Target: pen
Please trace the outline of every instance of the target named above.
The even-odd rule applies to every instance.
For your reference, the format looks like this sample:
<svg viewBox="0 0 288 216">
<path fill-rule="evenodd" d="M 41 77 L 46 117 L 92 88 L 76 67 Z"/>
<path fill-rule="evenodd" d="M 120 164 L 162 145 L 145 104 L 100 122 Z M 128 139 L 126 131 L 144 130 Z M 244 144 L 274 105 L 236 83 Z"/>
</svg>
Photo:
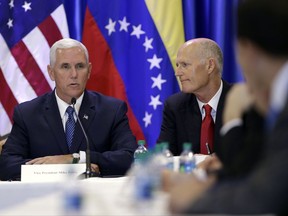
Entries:
<svg viewBox="0 0 288 216">
<path fill-rule="evenodd" d="M 208 155 L 212 154 L 211 153 L 208 143 L 206 141 L 206 146 Z"/>
</svg>

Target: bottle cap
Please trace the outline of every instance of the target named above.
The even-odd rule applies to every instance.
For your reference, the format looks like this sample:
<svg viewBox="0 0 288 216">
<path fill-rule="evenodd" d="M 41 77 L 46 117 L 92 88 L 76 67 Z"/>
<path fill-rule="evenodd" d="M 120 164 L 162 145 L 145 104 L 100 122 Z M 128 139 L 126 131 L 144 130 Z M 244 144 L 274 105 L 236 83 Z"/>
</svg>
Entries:
<svg viewBox="0 0 288 216">
<path fill-rule="evenodd" d="M 140 145 L 144 146 L 145 144 L 145 140 L 138 140 L 138 145 Z"/>
<path fill-rule="evenodd" d="M 189 142 L 185 142 L 184 144 L 183 142 L 183 150 L 191 150 L 192 145 L 193 144 Z"/>
<path fill-rule="evenodd" d="M 169 143 L 167 142 L 162 142 L 162 146 L 163 150 L 166 149 L 170 148 L 169 147 Z"/>
</svg>

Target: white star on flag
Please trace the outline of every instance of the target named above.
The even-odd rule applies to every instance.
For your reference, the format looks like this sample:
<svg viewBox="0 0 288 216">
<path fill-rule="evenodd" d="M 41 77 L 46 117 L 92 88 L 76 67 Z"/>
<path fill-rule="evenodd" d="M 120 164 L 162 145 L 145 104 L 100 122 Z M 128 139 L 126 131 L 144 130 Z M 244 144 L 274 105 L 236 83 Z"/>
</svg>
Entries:
<svg viewBox="0 0 288 216">
<path fill-rule="evenodd" d="M 136 27 L 137 26 L 132 26 L 133 28 L 133 33 L 132 31 L 131 36 L 135 35 L 137 38 L 138 39 L 140 39 L 141 34 L 145 34 L 145 32 L 141 30 L 142 25 L 141 24 L 139 25 Z"/>
<path fill-rule="evenodd" d="M 168 81 L 163 79 L 162 80 L 162 75 L 160 72 L 157 77 L 151 77 L 151 78 L 153 81 L 152 87 L 150 88 L 153 88 L 157 86 L 159 90 L 162 90 L 162 84 Z"/>
<path fill-rule="evenodd" d="M 31 2 L 29 3 L 25 1 L 24 3 L 25 4 L 21 6 L 24 8 L 25 12 L 28 12 L 26 11 L 31 10 L 31 6 L 30 8 Z"/>
<path fill-rule="evenodd" d="M 152 42 L 153 42 L 153 38 L 149 39 L 148 38 L 146 35 L 145 39 L 145 43 L 144 41 L 143 46 L 145 47 L 145 51 L 146 53 L 149 49 L 153 49 Z"/>
<path fill-rule="evenodd" d="M 128 32 L 128 26 L 131 24 L 126 21 L 126 17 L 124 17 L 123 20 L 120 20 L 118 21 L 120 25 L 120 31 L 124 30 L 124 31 Z"/>
<path fill-rule="evenodd" d="M 115 29 L 116 21 L 113 22 L 111 18 L 109 18 L 109 24 L 104 27 L 108 30 L 108 35 L 110 36 L 114 31 L 115 33 Z"/>
<path fill-rule="evenodd" d="M 158 95 L 155 97 L 151 95 L 151 97 L 150 95 L 151 100 L 149 104 L 149 105 L 153 106 L 153 109 L 156 110 L 158 105 L 162 105 L 162 103 L 163 102 L 159 101 L 160 97 L 160 95 Z"/>
<path fill-rule="evenodd" d="M 157 58 L 156 53 L 155 55 L 154 53 L 153 58 L 147 59 L 148 62 L 150 62 L 150 70 L 154 68 L 154 67 L 158 67 L 156 68 L 160 69 L 160 62 L 164 59 L 160 58 Z"/>
<path fill-rule="evenodd" d="M 151 125 L 151 122 L 152 114 L 150 114 L 147 112 L 145 112 L 145 118 L 144 116 L 143 120 L 145 123 L 145 127 L 147 127 L 150 123 Z"/>
<path fill-rule="evenodd" d="M 13 20 L 11 19 L 9 19 L 7 23 L 8 28 L 11 29 L 9 28 L 13 27 Z"/>
<path fill-rule="evenodd" d="M 10 8 L 10 9 L 14 7 L 14 0 L 10 0 L 9 4 Z"/>
</svg>

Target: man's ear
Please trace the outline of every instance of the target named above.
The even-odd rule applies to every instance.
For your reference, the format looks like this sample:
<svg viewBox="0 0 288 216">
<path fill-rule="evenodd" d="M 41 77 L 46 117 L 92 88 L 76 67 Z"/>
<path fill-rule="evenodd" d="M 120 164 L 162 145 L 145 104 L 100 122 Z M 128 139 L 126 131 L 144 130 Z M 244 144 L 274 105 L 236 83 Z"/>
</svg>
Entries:
<svg viewBox="0 0 288 216">
<path fill-rule="evenodd" d="M 55 81 L 54 72 L 50 65 L 48 65 L 47 68 L 48 73 L 51 80 L 54 81 Z"/>
<path fill-rule="evenodd" d="M 92 65 L 89 61 L 88 68 L 88 78 L 89 80 L 91 73 L 92 69 Z"/>
<path fill-rule="evenodd" d="M 216 66 L 216 63 L 214 58 L 209 58 L 208 61 L 208 67 L 207 65 L 208 69 L 208 72 L 209 74 L 213 72 Z"/>
</svg>

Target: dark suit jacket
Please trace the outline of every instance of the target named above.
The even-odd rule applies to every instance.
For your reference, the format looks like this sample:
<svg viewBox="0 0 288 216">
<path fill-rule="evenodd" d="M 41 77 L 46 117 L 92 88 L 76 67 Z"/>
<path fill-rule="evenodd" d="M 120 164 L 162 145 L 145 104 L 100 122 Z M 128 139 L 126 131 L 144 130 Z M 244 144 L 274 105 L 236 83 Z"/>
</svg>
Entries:
<svg viewBox="0 0 288 216">
<path fill-rule="evenodd" d="M 165 141 L 170 143 L 170 149 L 174 156 L 180 155 L 182 151 L 182 146 L 184 142 L 191 142 L 193 147 L 193 153 L 200 153 L 200 138 L 202 118 L 197 100 L 195 95 L 193 94 L 179 92 L 169 97 L 165 102 L 163 114 L 163 119 L 159 138 L 157 142 L 161 142 Z M 226 95 L 229 90 L 231 85 L 224 81 L 223 82 L 223 89 L 219 101 L 217 109 L 215 124 L 214 145 L 214 151 L 217 152 L 219 144 L 219 132 L 222 126 L 222 114 Z"/>
<path fill-rule="evenodd" d="M 230 129 L 224 136 L 220 138 L 221 145 L 218 154 L 218 156 L 223 164 L 223 168 L 220 173 L 220 178 L 232 178 L 244 176 L 249 174 L 255 167 L 258 163 L 262 156 L 264 146 L 263 142 L 265 139 L 264 126 L 265 122 L 262 116 L 253 108 L 246 111 L 242 117 L 243 123 L 242 125 Z"/>
<path fill-rule="evenodd" d="M 52 155 L 63 155 L 86 150 L 86 142 L 78 122 L 77 122 L 71 150 L 69 151 L 66 141 L 65 135 L 54 91 L 27 102 L 18 105 L 15 109 L 13 118 L 14 122 L 11 133 L 3 149 L 0 159 L 0 178 L 3 180 L 12 179 L 20 177 L 21 165 L 34 158 Z M 137 146 L 135 138 L 131 132 L 126 114 L 127 110 L 127 106 L 123 101 L 94 92 L 86 91 L 85 92 L 79 113 L 79 117 L 87 133 L 88 138 L 90 142 L 91 156 L 91 162 L 99 165 L 101 174 L 106 175 L 124 175 L 129 168 L 133 160 L 133 154 Z"/>
<path fill-rule="evenodd" d="M 235 178 L 229 181 L 220 181 L 209 190 L 195 203 L 186 211 L 186 213 L 193 214 L 199 213 L 228 214 L 262 214 L 273 213 L 279 215 L 288 215 L 288 183 L 288 174 L 287 170 L 288 164 L 288 102 L 282 112 L 278 117 L 275 127 L 271 131 L 267 131 L 264 136 L 264 141 L 262 145 L 263 155 L 259 159 L 258 163 L 253 165 L 254 166 L 247 176 L 243 176 Z M 250 144 L 253 145 L 254 138 L 250 137 Z"/>
</svg>

